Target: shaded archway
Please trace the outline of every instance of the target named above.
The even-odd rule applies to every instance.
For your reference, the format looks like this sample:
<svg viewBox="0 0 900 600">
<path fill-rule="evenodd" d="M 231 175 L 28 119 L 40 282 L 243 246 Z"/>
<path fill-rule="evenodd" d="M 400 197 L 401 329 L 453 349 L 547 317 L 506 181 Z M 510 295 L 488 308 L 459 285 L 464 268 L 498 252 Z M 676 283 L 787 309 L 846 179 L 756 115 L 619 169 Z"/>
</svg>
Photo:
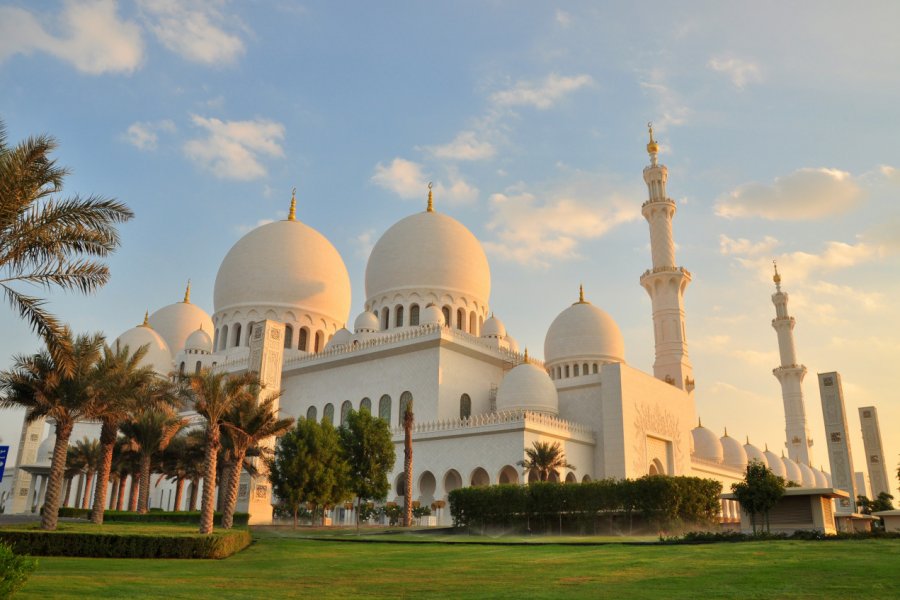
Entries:
<svg viewBox="0 0 900 600">
<path fill-rule="evenodd" d="M 425 470 L 419 478 L 418 483 L 419 501 L 422 506 L 430 506 L 434 500 L 434 496 L 436 489 L 436 480 L 432 472 Z"/>
<path fill-rule="evenodd" d="M 490 485 L 490 478 L 487 472 L 484 468 L 478 467 L 472 473 L 470 477 L 470 485 L 474 487 Z"/>
<path fill-rule="evenodd" d="M 569 484 L 570 483 L 577 483 L 577 478 L 573 472 L 569 472 L 566 476 L 565 481 L 565 483 Z"/>
<path fill-rule="evenodd" d="M 498 482 L 501 484 L 519 484 L 519 475 L 517 470 L 513 467 L 509 465 L 505 465 L 501 470 L 498 476 Z"/>
<path fill-rule="evenodd" d="M 458 471 L 451 469 L 445 473 L 443 480 L 443 486 L 445 495 L 449 494 L 450 492 L 463 486 L 462 478 Z"/>
</svg>

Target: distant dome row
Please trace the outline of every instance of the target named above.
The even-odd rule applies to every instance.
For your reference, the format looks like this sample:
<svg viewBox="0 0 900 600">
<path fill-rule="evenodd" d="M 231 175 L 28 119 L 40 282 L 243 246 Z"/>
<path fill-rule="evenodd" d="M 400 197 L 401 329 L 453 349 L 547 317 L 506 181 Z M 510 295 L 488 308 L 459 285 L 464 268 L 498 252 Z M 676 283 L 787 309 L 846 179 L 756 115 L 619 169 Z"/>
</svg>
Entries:
<svg viewBox="0 0 900 600">
<path fill-rule="evenodd" d="M 796 483 L 802 487 L 813 488 L 831 487 L 831 477 L 828 473 L 805 464 L 798 463 L 789 458 L 776 455 L 767 448 L 763 451 L 748 442 L 742 445 L 736 438 L 728 436 L 727 431 L 720 439 L 714 432 L 698 423 L 697 427 L 692 430 L 692 439 L 693 455 L 700 459 L 744 470 L 750 461 L 755 460 L 764 464 L 776 475 L 782 477 L 787 481 Z"/>
</svg>

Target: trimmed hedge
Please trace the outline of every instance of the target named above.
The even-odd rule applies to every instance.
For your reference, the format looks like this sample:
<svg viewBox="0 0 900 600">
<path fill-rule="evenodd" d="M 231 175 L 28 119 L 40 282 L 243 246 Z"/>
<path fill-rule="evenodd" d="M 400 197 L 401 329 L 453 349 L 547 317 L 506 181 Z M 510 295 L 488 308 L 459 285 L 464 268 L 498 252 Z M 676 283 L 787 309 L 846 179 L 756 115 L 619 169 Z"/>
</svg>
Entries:
<svg viewBox="0 0 900 600">
<path fill-rule="evenodd" d="M 615 521 L 631 529 L 635 519 L 655 529 L 708 524 L 716 521 L 720 508 L 721 484 L 717 481 L 693 477 L 675 477 L 655 475 L 633 480 L 600 480 L 582 483 L 534 483 L 524 486 L 514 484 L 454 489 L 449 496 L 451 514 L 457 527 L 513 527 L 531 530 L 559 530 L 562 526 L 570 531 L 585 531 L 592 528 L 596 531 L 599 520 L 605 520 L 612 529 Z"/>
<path fill-rule="evenodd" d="M 0 530 L 0 541 L 9 544 L 16 553 L 37 556 L 56 556 L 114 558 L 225 558 L 247 547 L 251 542 L 251 535 L 247 529 L 235 529 L 208 535 L 195 534 L 187 535 L 107 533 L 29 530 Z"/>
<path fill-rule="evenodd" d="M 829 534 L 816 530 L 796 530 L 790 533 L 781 532 L 769 533 L 761 531 L 754 534 L 731 531 L 721 532 L 690 532 L 678 537 L 661 537 L 660 542 L 664 544 L 697 544 L 727 542 L 798 540 L 810 541 L 823 540 L 858 540 L 881 539 L 900 539 L 900 532 L 886 532 L 882 531 L 862 532 L 840 532 Z"/>
<path fill-rule="evenodd" d="M 104 522 L 136 522 L 147 523 L 160 522 L 194 524 L 199 525 L 201 512 L 197 511 L 162 511 L 154 510 L 145 514 L 126 511 L 104 511 Z M 90 519 L 91 509 L 61 507 L 58 512 L 61 517 Z M 249 513 L 234 513 L 234 526 L 247 526 L 249 519 Z M 221 526 L 222 514 L 217 511 L 214 515 L 214 525 Z"/>
</svg>

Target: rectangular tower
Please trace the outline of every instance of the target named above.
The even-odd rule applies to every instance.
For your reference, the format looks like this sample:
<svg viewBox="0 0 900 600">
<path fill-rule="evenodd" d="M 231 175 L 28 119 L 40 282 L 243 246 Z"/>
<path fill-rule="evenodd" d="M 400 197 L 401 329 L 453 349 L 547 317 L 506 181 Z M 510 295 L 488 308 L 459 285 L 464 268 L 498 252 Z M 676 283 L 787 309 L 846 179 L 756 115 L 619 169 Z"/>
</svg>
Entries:
<svg viewBox="0 0 900 600">
<path fill-rule="evenodd" d="M 867 481 L 865 472 L 861 471 L 856 471 L 855 474 L 856 491 L 860 496 L 864 496 L 871 499 L 871 491 Z"/>
<path fill-rule="evenodd" d="M 29 508 L 29 490 L 31 485 L 32 475 L 21 468 L 21 466 L 35 464 L 38 458 L 37 454 L 46 421 L 46 417 L 41 417 L 30 423 L 23 419 L 23 424 L 17 454 L 15 477 L 11 490 L 12 500 L 9 510 L 9 514 L 17 514 L 26 512 Z"/>
<path fill-rule="evenodd" d="M 877 412 L 875 406 L 859 407 L 859 413 L 867 467 L 871 489 L 872 499 L 877 498 L 881 492 L 890 494 L 890 485 L 886 468 L 884 453 Z"/>
<path fill-rule="evenodd" d="M 248 367 L 249 371 L 257 374 L 260 382 L 259 400 L 261 401 L 281 389 L 284 344 L 285 324 L 269 320 L 265 320 L 252 323 L 250 337 L 250 353 Z M 245 472 L 241 473 L 236 511 L 250 513 L 249 524 L 272 524 L 272 493 L 267 470 L 263 461 L 258 458 L 252 458 L 258 475 L 252 476 Z M 263 448 L 274 449 L 274 438 L 259 443 Z M 273 409 L 278 410 L 277 400 Z"/>
<path fill-rule="evenodd" d="M 851 450 L 840 375 L 836 372 L 818 374 L 819 386 L 833 487 L 847 492 L 850 497 L 846 499 L 838 499 L 837 512 L 847 514 L 857 512 L 856 503 L 857 495 Z"/>
</svg>

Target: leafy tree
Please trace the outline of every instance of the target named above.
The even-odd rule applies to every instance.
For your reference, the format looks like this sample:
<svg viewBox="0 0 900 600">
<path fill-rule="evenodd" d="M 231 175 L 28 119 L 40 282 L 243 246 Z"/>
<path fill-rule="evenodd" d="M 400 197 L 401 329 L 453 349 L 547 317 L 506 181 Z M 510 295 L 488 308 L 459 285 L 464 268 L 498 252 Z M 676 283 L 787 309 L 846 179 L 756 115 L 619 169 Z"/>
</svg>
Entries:
<svg viewBox="0 0 900 600">
<path fill-rule="evenodd" d="M 411 397 L 405 405 L 403 415 L 404 439 L 404 487 L 405 491 L 404 496 L 404 526 L 409 527 L 412 525 L 413 511 L 411 495 L 412 495 L 412 472 L 413 461 L 412 432 L 414 424 L 413 401 Z"/>
<path fill-rule="evenodd" d="M 55 423 L 55 442 L 42 514 L 41 528 L 45 530 L 55 530 L 57 525 L 62 481 L 66 465 L 67 450 L 73 427 L 76 422 L 93 418 L 93 401 L 92 370 L 100 354 L 104 338 L 99 334 L 78 336 L 73 340 L 69 331 L 64 334 L 64 346 L 71 348 L 69 368 L 62 368 L 48 349 L 31 356 L 15 356 L 12 370 L 0 373 L 0 408 L 22 407 L 26 409 L 26 420 L 32 422 L 42 417 L 47 417 Z"/>
<path fill-rule="evenodd" d="M 297 524 L 297 516 L 302 504 L 307 503 L 311 505 L 315 514 L 318 508 L 336 504 L 351 497 L 348 483 L 349 467 L 343 455 L 338 434 L 331 424 L 326 421 L 321 422 L 300 418 L 292 429 L 279 438 L 273 458 L 268 459 L 269 477 L 274 493 L 293 515 L 294 528 Z"/>
<path fill-rule="evenodd" d="M 90 293 L 104 285 L 109 279 L 109 268 L 97 258 L 105 258 L 120 245 L 115 225 L 130 220 L 134 215 L 122 202 L 97 196 L 59 198 L 68 171 L 49 156 L 58 147 L 55 139 L 45 135 L 30 138 L 11 147 L 8 143 L 5 125 L 0 120 L 0 290 L 8 302 L 43 340 L 56 371 L 71 377 L 78 365 L 72 354 L 72 340 L 61 323 L 44 308 L 45 300 L 18 291 L 14 285 L 24 284 Z"/>
<path fill-rule="evenodd" d="M 858 509 L 861 514 L 871 515 L 872 511 L 872 502 L 867 496 L 863 495 L 858 495 L 856 499 Z"/>
<path fill-rule="evenodd" d="M 892 510 L 894 509 L 893 502 L 894 496 L 886 492 L 881 492 L 876 499 L 871 502 L 871 512 L 875 512 Z"/>
<path fill-rule="evenodd" d="M 525 469 L 526 474 L 535 476 L 542 482 L 549 481 L 553 475 L 559 478 L 559 469 L 569 468 L 574 471 L 575 467 L 567 462 L 564 454 L 558 442 L 551 443 L 547 442 L 535 441 L 532 448 L 525 450 L 526 458 L 517 464 Z"/>
<path fill-rule="evenodd" d="M 775 507 L 784 494 L 785 486 L 784 479 L 774 474 L 766 465 L 759 461 L 753 460 L 747 466 L 744 481 L 732 485 L 732 490 L 743 510 L 750 515 L 753 532 L 757 533 L 756 522 L 756 515 L 763 514 L 767 533 L 770 529 L 769 518 L 769 511 Z"/>
<path fill-rule="evenodd" d="M 358 412 L 351 410 L 347 416 L 346 424 L 339 429 L 341 445 L 349 466 L 349 486 L 357 498 L 357 519 L 356 524 L 358 529 L 361 516 L 360 508 L 364 501 L 373 500 L 384 501 L 390 488 L 388 475 L 395 463 L 395 453 L 389 427 L 384 420 L 372 416 L 368 409 L 363 408 Z"/>
<path fill-rule="evenodd" d="M 232 455 L 229 476 L 220 486 L 225 496 L 225 501 L 222 518 L 222 527 L 227 530 L 232 526 L 242 468 L 245 458 L 250 450 L 257 449 L 259 444 L 266 439 L 283 434 L 290 429 L 294 422 L 294 418 L 279 418 L 274 404 L 280 394 L 271 395 L 261 402 L 254 397 L 243 398 L 233 406 L 223 419 L 226 434 L 231 443 Z"/>
</svg>

